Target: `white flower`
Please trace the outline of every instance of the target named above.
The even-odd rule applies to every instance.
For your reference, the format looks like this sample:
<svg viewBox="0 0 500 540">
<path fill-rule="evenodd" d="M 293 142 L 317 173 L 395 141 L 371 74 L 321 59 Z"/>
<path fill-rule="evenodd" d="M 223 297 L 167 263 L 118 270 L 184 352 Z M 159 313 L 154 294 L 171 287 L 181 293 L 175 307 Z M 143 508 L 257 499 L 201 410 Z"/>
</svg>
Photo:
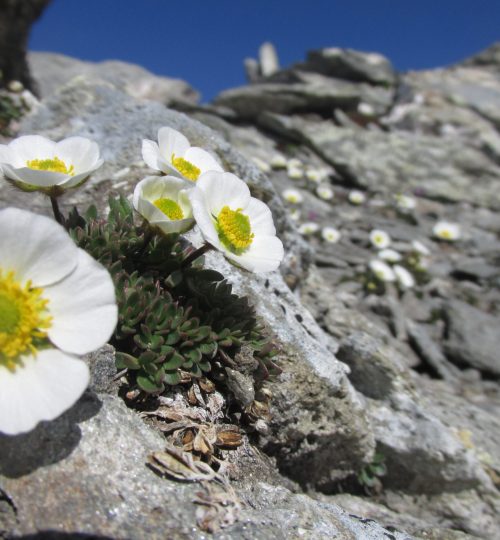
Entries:
<svg viewBox="0 0 500 540">
<path fill-rule="evenodd" d="M 360 102 L 357 107 L 358 112 L 363 115 L 366 116 L 373 116 L 375 113 L 373 106 L 369 104 L 364 102 Z"/>
<path fill-rule="evenodd" d="M 300 225 L 298 229 L 299 233 L 306 236 L 315 234 L 319 229 L 319 225 L 317 223 L 313 222 L 305 222 Z"/>
<path fill-rule="evenodd" d="M 287 167 L 287 161 L 285 157 L 281 154 L 274 154 L 270 161 L 270 164 L 273 169 L 283 169 Z"/>
<path fill-rule="evenodd" d="M 396 280 L 396 277 L 393 271 L 389 265 L 382 261 L 377 259 L 374 259 L 369 262 L 369 266 L 371 270 L 375 277 L 381 281 L 386 282 L 392 282 Z"/>
<path fill-rule="evenodd" d="M 98 144 L 84 137 L 70 137 L 57 143 L 39 135 L 29 135 L 20 137 L 5 145 L 0 145 L 0 166 L 6 179 L 24 191 L 41 191 L 51 195 L 59 195 L 66 189 L 77 187 L 87 180 L 91 173 L 101 166 L 103 162 L 99 157 L 99 149 Z"/>
<path fill-rule="evenodd" d="M 142 141 L 142 155 L 146 164 L 153 169 L 161 171 L 166 174 L 173 175 L 194 182 L 205 172 L 210 171 L 222 171 L 223 169 L 211 154 L 201 148 L 191 146 L 187 138 L 179 132 L 169 127 L 163 127 L 158 130 L 158 143 L 146 139 Z"/>
<path fill-rule="evenodd" d="M 292 204 L 299 204 L 303 202 L 303 197 L 301 193 L 297 190 L 295 189 L 285 189 L 282 193 L 283 198 L 288 202 Z"/>
<path fill-rule="evenodd" d="M 417 240 L 413 240 L 412 242 L 412 246 L 415 251 L 420 254 L 424 256 L 429 256 L 431 253 L 429 249 L 421 242 Z"/>
<path fill-rule="evenodd" d="M 327 242 L 332 243 L 336 243 L 340 240 L 341 236 L 341 234 L 339 230 L 335 228 L 331 227 L 324 227 L 321 232 L 321 235 L 323 239 Z"/>
<path fill-rule="evenodd" d="M 301 213 L 299 209 L 297 208 L 291 208 L 289 211 L 289 216 L 293 221 L 297 221 L 300 219 L 301 215 Z"/>
<path fill-rule="evenodd" d="M 388 262 L 393 263 L 398 262 L 402 260 L 402 255 L 398 252 L 392 249 L 388 248 L 384 249 L 381 249 L 378 253 L 379 258 Z"/>
<path fill-rule="evenodd" d="M 316 190 L 317 195 L 322 199 L 325 200 L 330 200 L 334 198 L 334 191 L 328 186 L 319 186 Z"/>
<path fill-rule="evenodd" d="M 302 169 L 303 168 L 303 164 L 302 161 L 297 158 L 290 158 L 287 163 L 287 167 L 292 168 Z"/>
<path fill-rule="evenodd" d="M 194 217 L 206 241 L 219 250 L 232 262 L 252 272 L 265 272 L 277 269 L 284 256 L 284 251 L 282 243 L 277 236 L 271 212 L 268 206 L 258 199 L 251 197 L 248 186 L 232 173 L 209 172 L 201 176 L 194 189 L 188 191 Z"/>
<path fill-rule="evenodd" d="M 270 165 L 257 156 L 253 156 L 255 157 L 252 157 L 252 160 L 259 169 L 260 170 L 265 173 L 270 173 L 271 169 Z"/>
<path fill-rule="evenodd" d="M 0 334 L 0 432 L 12 435 L 29 431 L 40 421 L 54 419 L 74 404 L 85 390 L 89 380 L 89 373 L 86 364 L 75 356 L 88 353 L 100 347 L 108 341 L 117 323 L 117 309 L 113 283 L 108 272 L 84 251 L 77 247 L 63 228 L 51 219 L 18 209 L 9 208 L 0 211 Z"/>
<path fill-rule="evenodd" d="M 326 169 L 307 169 L 305 174 L 306 174 L 307 179 L 313 182 L 318 183 L 322 182 L 324 180 L 328 177 L 329 173 L 330 172 Z"/>
<path fill-rule="evenodd" d="M 393 265 L 393 271 L 401 288 L 406 289 L 411 288 L 415 286 L 415 280 L 412 274 L 405 268 L 399 265 Z"/>
<path fill-rule="evenodd" d="M 297 179 L 302 179 L 304 174 L 302 168 L 288 166 L 287 169 L 287 174 L 290 179 L 299 180 Z"/>
<path fill-rule="evenodd" d="M 384 230 L 375 229 L 370 232 L 370 241 L 375 248 L 379 249 L 383 249 L 388 247 L 391 243 L 391 239 L 389 235 Z"/>
<path fill-rule="evenodd" d="M 414 198 L 401 194 L 399 194 L 395 196 L 396 202 L 397 207 L 402 210 L 412 210 L 416 208 L 416 201 Z"/>
<path fill-rule="evenodd" d="M 366 197 L 364 193 L 358 190 L 353 190 L 349 192 L 348 197 L 349 202 L 350 202 L 355 205 L 359 205 L 363 204 L 366 200 Z"/>
<path fill-rule="evenodd" d="M 137 184 L 133 196 L 133 206 L 150 224 L 157 227 L 165 234 L 185 232 L 194 225 L 191 206 L 184 180 L 171 176 L 151 176 L 144 179 Z"/>
<path fill-rule="evenodd" d="M 459 224 L 443 221 L 442 221 L 435 224 L 433 228 L 433 235 L 442 240 L 451 241 L 455 241 L 459 239 L 461 235 L 461 230 Z"/>
</svg>

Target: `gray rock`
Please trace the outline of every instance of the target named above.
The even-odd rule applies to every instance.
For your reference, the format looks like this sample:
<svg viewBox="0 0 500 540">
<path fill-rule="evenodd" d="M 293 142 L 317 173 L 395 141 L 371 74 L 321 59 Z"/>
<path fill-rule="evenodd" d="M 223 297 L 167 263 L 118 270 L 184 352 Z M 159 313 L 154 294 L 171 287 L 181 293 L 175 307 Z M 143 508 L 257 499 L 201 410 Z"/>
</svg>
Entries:
<svg viewBox="0 0 500 540">
<path fill-rule="evenodd" d="M 460 63 L 460 65 L 468 66 L 481 67 L 489 67 L 496 68 L 498 71 L 500 68 L 500 42 L 496 42 L 489 47 L 482 51 L 472 56 L 467 58 Z"/>
<path fill-rule="evenodd" d="M 380 54 L 363 52 L 350 49 L 334 48 L 333 47 L 308 52 L 306 63 L 301 64 L 302 69 L 308 69 L 329 76 L 359 82 L 366 82 L 374 84 L 382 84 L 391 85 L 395 83 L 396 79 L 396 73 L 392 65 L 389 60 Z"/>
<path fill-rule="evenodd" d="M 500 208 L 500 197 L 495 187 L 500 171 L 488 158 L 478 151 L 464 146 L 457 141 L 405 132 L 388 132 L 362 131 L 336 127 L 332 122 L 309 122 L 297 116 L 287 117 L 282 115 L 267 113 L 261 120 L 267 128 L 308 144 L 348 182 L 352 185 L 387 194 L 397 192 L 416 192 L 425 197 L 452 202 L 466 201 L 492 208 Z"/>
<path fill-rule="evenodd" d="M 491 374 L 500 376 L 500 357 L 498 353 L 500 319 L 489 314 L 485 313 L 470 305 L 459 300 L 449 300 L 444 307 L 447 325 L 446 330 L 445 352 L 449 359 L 457 364 L 471 366 Z"/>
<path fill-rule="evenodd" d="M 71 80 L 77 77 L 91 78 L 108 82 L 135 98 L 158 101 L 166 105 L 171 105 L 175 103 L 183 103 L 196 104 L 200 97 L 199 93 L 184 81 L 156 75 L 137 65 L 119 61 L 108 61 L 97 63 L 83 61 L 60 54 L 41 52 L 30 52 L 28 59 L 31 72 L 39 87 L 41 95 L 44 99 L 56 93 Z"/>
<path fill-rule="evenodd" d="M 330 115 L 334 108 L 341 108 L 355 111 L 360 101 L 372 105 L 378 114 L 383 114 L 388 108 L 392 100 L 392 91 L 381 87 L 374 87 L 367 84 L 357 84 L 339 79 L 330 78 L 316 73 L 301 71 L 284 71 L 276 73 L 272 80 L 278 82 L 268 82 L 246 86 L 225 91 L 218 95 L 213 103 L 217 105 L 231 108 L 243 119 L 255 119 L 262 113 L 266 111 L 283 114 L 288 114 L 296 112 L 322 112 Z"/>
</svg>

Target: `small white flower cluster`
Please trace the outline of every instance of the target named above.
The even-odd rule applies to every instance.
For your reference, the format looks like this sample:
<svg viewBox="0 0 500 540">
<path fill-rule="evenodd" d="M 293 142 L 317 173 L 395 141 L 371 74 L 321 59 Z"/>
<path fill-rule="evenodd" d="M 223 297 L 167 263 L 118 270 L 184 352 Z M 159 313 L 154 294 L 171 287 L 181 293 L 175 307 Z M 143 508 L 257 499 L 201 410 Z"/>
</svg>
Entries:
<svg viewBox="0 0 500 540">
<path fill-rule="evenodd" d="M 440 240 L 451 242 L 458 241 L 461 237 L 461 230 L 460 225 L 451 222 L 445 221 L 440 221 L 434 225 L 433 230 L 433 235 Z"/>
<path fill-rule="evenodd" d="M 366 198 L 365 194 L 361 191 L 357 190 L 351 190 L 348 195 L 348 199 L 351 204 L 356 205 L 361 205 L 365 203 L 366 202 Z"/>
<path fill-rule="evenodd" d="M 79 357 L 104 345 L 113 333 L 119 317 L 113 281 L 107 270 L 76 245 L 61 225 L 47 218 L 14 208 L 0 210 L 0 381 L 0 432 L 11 435 L 29 431 L 40 421 L 54 419 L 74 404 L 86 388 L 90 377 L 87 366 Z M 143 140 L 142 154 L 145 164 L 166 176 L 148 176 L 138 183 L 133 193 L 133 207 L 153 228 L 165 234 L 185 232 L 196 223 L 208 245 L 220 251 L 233 263 L 252 272 L 264 272 L 277 269 L 284 256 L 283 244 L 277 237 L 271 211 L 267 205 L 252 196 L 246 183 L 231 173 L 225 172 L 215 158 L 205 150 L 192 146 L 184 135 L 168 126 L 158 130 L 158 142 Z M 0 145 L 0 169 L 7 180 L 23 191 L 40 191 L 51 198 L 56 220 L 63 222 L 56 199 L 68 189 L 80 186 L 103 163 L 96 143 L 82 137 L 72 137 L 57 143 L 40 136 L 22 136 L 7 145 Z"/>
</svg>

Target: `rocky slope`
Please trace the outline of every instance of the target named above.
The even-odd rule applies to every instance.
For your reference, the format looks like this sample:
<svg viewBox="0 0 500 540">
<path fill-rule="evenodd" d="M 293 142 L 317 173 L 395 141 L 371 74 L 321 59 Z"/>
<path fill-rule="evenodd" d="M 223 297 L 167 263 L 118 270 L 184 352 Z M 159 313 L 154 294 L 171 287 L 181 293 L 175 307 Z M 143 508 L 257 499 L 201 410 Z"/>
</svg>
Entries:
<svg viewBox="0 0 500 540">
<path fill-rule="evenodd" d="M 267 386 L 271 414 L 237 451 L 228 452 L 233 491 L 208 492 L 222 527 L 213 538 L 494 539 L 500 528 L 500 394 L 499 390 L 500 268 L 500 196 L 500 49 L 497 45 L 451 68 L 400 74 L 382 56 L 334 48 L 311 52 L 303 63 L 273 73 L 251 85 L 223 92 L 211 106 L 199 106 L 188 84 L 173 87 L 134 66 L 109 64 L 99 67 L 52 55 L 32 55 L 32 69 L 45 97 L 17 125 L 18 133 L 39 133 L 55 139 L 75 134 L 91 137 L 101 146 L 106 164 L 81 191 L 67 195 L 64 205 L 102 203 L 110 191 L 130 194 L 136 182 L 150 172 L 139 159 L 141 138 L 154 138 L 158 127 L 166 124 L 185 133 L 192 143 L 211 150 L 228 169 L 247 181 L 253 193 L 270 204 L 288 255 L 279 273 L 256 277 L 230 266 L 218 253 L 209 254 L 206 264 L 226 274 L 239 293 L 248 295 L 280 346 L 281 377 Z M 164 437 L 122 402 L 113 379 L 113 351 L 107 348 L 89 359 L 95 377 L 91 388 L 69 413 L 29 434 L 13 438 L 0 437 L 0 538 L 39 534 L 39 538 L 77 537 L 146 538 L 206 538 L 198 528 L 193 502 L 201 488 L 160 478 L 144 465 L 149 454 L 165 447 Z M 378 256 L 368 237 L 373 228 L 386 231 L 417 283 L 411 287 L 382 282 L 369 272 L 369 263 Z M 0 205 L 29 206 L 39 212 L 50 213 L 46 200 L 16 192 L 3 183 L 0 188 Z M 436 239 L 432 227 L 443 220 L 460 224 L 461 236 L 453 242 Z M 342 233 L 337 244 L 324 240 L 319 232 L 327 225 Z M 365 201 L 358 205 L 349 201 L 351 190 L 360 190 Z M 172 408 L 181 394 L 172 393 L 162 403 Z M 203 415 L 216 414 L 206 402 Z M 129 90 L 147 87 L 161 91 Z M 282 192 L 294 188 L 294 197 Z"/>
</svg>

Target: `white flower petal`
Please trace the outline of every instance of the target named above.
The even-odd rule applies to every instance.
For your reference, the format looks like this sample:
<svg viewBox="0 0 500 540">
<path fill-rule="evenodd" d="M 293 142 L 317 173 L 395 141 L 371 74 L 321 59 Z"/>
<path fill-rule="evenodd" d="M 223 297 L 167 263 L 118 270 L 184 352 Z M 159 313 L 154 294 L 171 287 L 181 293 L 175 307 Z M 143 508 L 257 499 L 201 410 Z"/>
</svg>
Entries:
<svg viewBox="0 0 500 540">
<path fill-rule="evenodd" d="M 249 218 L 251 226 L 251 231 L 256 235 L 269 235 L 271 236 L 276 234 L 276 230 L 274 224 L 272 214 L 270 209 L 266 204 L 259 200 L 252 197 L 247 206 L 243 209 L 243 213 L 246 214 Z"/>
<path fill-rule="evenodd" d="M 216 171 L 223 172 L 222 168 L 215 158 L 208 152 L 201 148 L 195 147 L 191 147 L 184 153 L 184 159 L 191 163 L 201 170 L 201 174 L 208 171 Z"/>
<path fill-rule="evenodd" d="M 284 249 L 281 240 L 275 236 L 255 236 L 249 249 L 243 255 L 236 255 L 226 250 L 226 257 L 234 262 L 239 266 L 244 268 L 252 272 L 267 272 L 275 270 L 278 268 L 284 256 Z"/>
<path fill-rule="evenodd" d="M 61 184 L 70 179 L 70 175 L 55 172 L 38 170 L 34 170 L 27 167 L 18 168 L 16 169 L 5 163 L 2 167 L 4 173 L 7 178 L 34 186 L 41 187 L 48 187 Z"/>
<path fill-rule="evenodd" d="M 91 174 L 103 164 L 103 160 L 99 159 L 93 166 L 84 172 L 68 177 L 67 180 L 60 184 L 58 184 L 66 189 L 75 187 L 81 184 L 88 179 Z"/>
<path fill-rule="evenodd" d="M 48 308 L 53 318 L 52 325 L 48 331 L 49 338 L 56 346 L 67 352 L 78 354 L 85 354 L 94 350 L 105 344 L 111 336 L 116 326 L 117 320 L 117 309 L 113 282 L 107 270 L 83 250 L 78 249 L 78 264 L 74 272 L 64 280 L 44 289 L 44 297 L 49 299 Z"/>
<path fill-rule="evenodd" d="M 40 351 L 36 357 L 30 356 L 22 357 L 23 365 L 12 372 L 0 364 L 0 432 L 10 435 L 26 432 L 35 427 L 37 423 L 43 420 L 52 420 L 71 407 L 83 393 L 89 382 L 89 373 L 87 364 L 58 350 L 50 349 Z"/>
<path fill-rule="evenodd" d="M 0 211 L 0 262 L 2 269 L 6 271 L 13 270 L 20 281 L 32 280 L 33 285 L 41 287 L 57 282 L 72 272 L 76 266 L 78 258 L 78 249 L 62 226 L 49 218 L 15 208 L 8 208 Z"/>
<path fill-rule="evenodd" d="M 172 128 L 168 127 L 163 127 L 158 130 L 158 143 L 160 156 L 164 159 L 170 162 L 173 154 L 177 157 L 184 157 L 184 155 L 190 146 L 188 139 L 183 134 Z"/>
<path fill-rule="evenodd" d="M 6 145 L 0 144 L 0 164 L 6 163 L 10 165 L 12 157 L 11 152 L 11 151 L 8 145 Z"/>
<path fill-rule="evenodd" d="M 57 143 L 55 151 L 57 156 L 68 166 L 72 164 L 74 167 L 75 176 L 90 169 L 95 170 L 95 166 L 99 158 L 99 147 L 95 142 L 83 137 L 76 136 L 65 139 Z"/>
<path fill-rule="evenodd" d="M 249 203 L 251 195 L 248 186 L 234 174 L 209 171 L 200 176 L 195 188 L 203 191 L 208 210 L 213 216 L 217 217 L 223 207 L 228 206 L 233 210 L 240 208 L 245 208 Z"/>
<path fill-rule="evenodd" d="M 207 241 L 219 250 L 223 250 L 225 249 L 220 242 L 218 236 L 213 219 L 209 213 L 207 204 L 205 198 L 205 192 L 196 188 L 188 191 L 188 195 L 192 208 L 193 216 L 205 240 Z"/>
<path fill-rule="evenodd" d="M 157 143 L 151 140 L 144 139 L 142 142 L 142 157 L 145 163 L 150 167 L 156 170 L 160 170 L 160 166 L 158 160 L 160 153 L 159 148 Z"/>
<path fill-rule="evenodd" d="M 56 143 L 42 136 L 36 135 L 26 135 L 13 140 L 9 145 L 11 152 L 12 160 L 11 162 L 12 166 L 16 168 L 25 167 L 28 161 L 35 159 L 52 159 L 55 155 L 55 151 Z"/>
</svg>

